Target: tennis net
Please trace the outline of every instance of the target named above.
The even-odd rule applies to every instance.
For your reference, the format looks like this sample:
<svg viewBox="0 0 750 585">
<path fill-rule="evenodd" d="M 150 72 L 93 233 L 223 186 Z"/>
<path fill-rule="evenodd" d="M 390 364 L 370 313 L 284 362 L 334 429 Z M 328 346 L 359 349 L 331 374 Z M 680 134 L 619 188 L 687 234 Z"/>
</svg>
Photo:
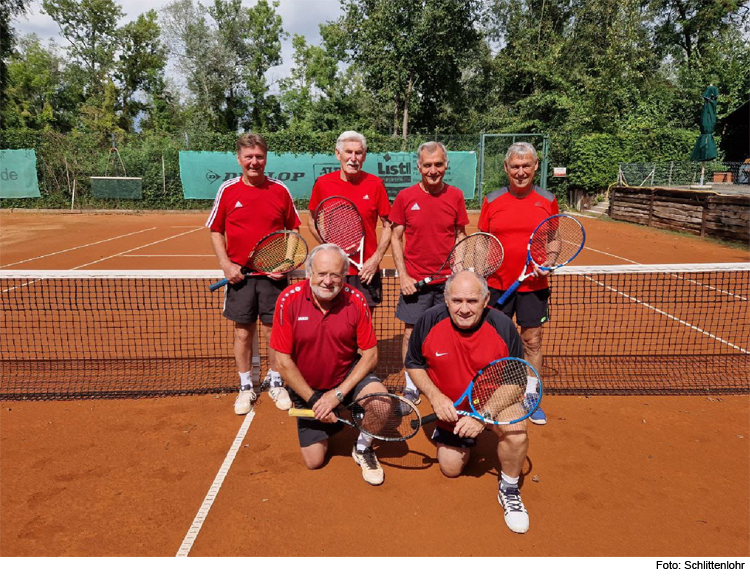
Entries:
<svg viewBox="0 0 750 585">
<path fill-rule="evenodd" d="M 0 357 L 0 399 L 119 397 L 235 392 L 238 378 L 232 354 L 232 324 L 221 316 L 223 293 L 208 293 L 208 286 L 224 275 L 215 271 L 0 271 L 0 289 L 2 293 Z M 672 394 L 747 393 L 750 358 L 749 300 L 750 296 L 750 263 L 735 264 L 604 266 L 561 269 L 552 279 L 551 319 L 544 329 L 544 366 L 541 374 L 546 390 L 553 394 Z M 403 386 L 401 347 L 403 326 L 394 316 L 399 290 L 398 278 L 392 269 L 384 272 L 384 304 L 375 310 L 373 319 L 379 342 L 379 364 L 376 372 L 391 390 Z M 265 373 L 265 339 L 260 340 L 259 374 Z"/>
</svg>

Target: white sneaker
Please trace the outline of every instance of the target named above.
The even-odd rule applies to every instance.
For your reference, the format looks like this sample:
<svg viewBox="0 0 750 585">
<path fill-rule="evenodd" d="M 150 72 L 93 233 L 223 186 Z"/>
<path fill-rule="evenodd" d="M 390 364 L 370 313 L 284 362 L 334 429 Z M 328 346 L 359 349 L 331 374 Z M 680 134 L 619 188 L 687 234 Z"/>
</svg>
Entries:
<svg viewBox="0 0 750 585">
<path fill-rule="evenodd" d="M 282 384 L 278 386 L 272 386 L 269 390 L 269 394 L 278 409 L 283 411 L 287 411 L 293 406 L 287 390 Z"/>
<path fill-rule="evenodd" d="M 361 452 L 356 450 L 356 444 L 353 448 L 352 455 L 355 461 L 362 469 L 363 478 L 368 484 L 376 486 L 384 483 L 384 472 L 372 448 L 370 447 Z"/>
<path fill-rule="evenodd" d="M 504 510 L 505 521 L 510 530 L 516 533 L 522 534 L 528 531 L 529 527 L 529 516 L 522 501 L 518 487 L 510 486 L 504 488 L 501 486 L 498 491 L 498 500 Z"/>
<path fill-rule="evenodd" d="M 268 371 L 260 387 L 261 392 L 268 390 L 267 391 L 274 402 L 277 408 L 284 411 L 288 411 L 292 405 L 288 392 L 284 386 L 283 381 L 279 375 L 272 376 L 270 371 Z"/>
<path fill-rule="evenodd" d="M 257 395 L 251 385 L 245 385 L 240 388 L 239 394 L 235 401 L 234 406 L 235 413 L 238 415 L 245 415 L 249 413 L 253 410 L 253 404 L 257 399 Z"/>
</svg>

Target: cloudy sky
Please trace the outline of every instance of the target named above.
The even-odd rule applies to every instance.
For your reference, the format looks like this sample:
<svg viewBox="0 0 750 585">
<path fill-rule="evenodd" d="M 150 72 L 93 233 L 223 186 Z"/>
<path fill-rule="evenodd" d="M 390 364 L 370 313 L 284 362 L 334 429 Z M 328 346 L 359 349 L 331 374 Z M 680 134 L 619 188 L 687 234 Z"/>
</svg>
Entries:
<svg viewBox="0 0 750 585">
<path fill-rule="evenodd" d="M 283 43 L 282 50 L 283 64 L 270 70 L 268 77 L 272 83 L 288 75 L 292 65 L 292 57 L 293 53 L 291 39 L 293 34 L 303 34 L 310 44 L 318 44 L 320 40 L 318 24 L 335 19 L 340 15 L 340 0 L 280 0 L 280 5 L 277 11 L 282 16 L 284 31 L 290 35 Z M 22 16 L 13 21 L 13 26 L 21 34 L 34 33 L 43 39 L 53 38 L 61 47 L 67 44 L 59 35 L 59 26 L 48 16 L 41 13 L 41 1 L 30 2 L 26 16 Z M 173 0 L 115 0 L 121 5 L 126 16 L 120 24 L 136 19 L 138 15 L 152 8 L 158 10 Z M 250 6 L 255 4 L 257 0 L 243 0 L 243 5 Z M 203 5 L 211 4 L 211 0 L 202 0 Z"/>
</svg>

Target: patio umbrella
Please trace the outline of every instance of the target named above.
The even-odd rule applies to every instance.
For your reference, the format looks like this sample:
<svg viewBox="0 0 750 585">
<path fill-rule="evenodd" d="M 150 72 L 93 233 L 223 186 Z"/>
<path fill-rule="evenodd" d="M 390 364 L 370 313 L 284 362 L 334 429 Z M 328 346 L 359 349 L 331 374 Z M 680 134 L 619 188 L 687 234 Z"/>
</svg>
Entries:
<svg viewBox="0 0 750 585">
<path fill-rule="evenodd" d="M 717 156 L 717 149 L 713 135 L 717 119 L 717 105 L 718 91 L 715 86 L 709 85 L 703 94 L 703 105 L 701 115 L 700 125 L 701 133 L 696 143 L 691 156 L 691 161 L 702 161 L 701 184 L 703 186 L 705 169 L 705 161 L 714 160 Z"/>
</svg>

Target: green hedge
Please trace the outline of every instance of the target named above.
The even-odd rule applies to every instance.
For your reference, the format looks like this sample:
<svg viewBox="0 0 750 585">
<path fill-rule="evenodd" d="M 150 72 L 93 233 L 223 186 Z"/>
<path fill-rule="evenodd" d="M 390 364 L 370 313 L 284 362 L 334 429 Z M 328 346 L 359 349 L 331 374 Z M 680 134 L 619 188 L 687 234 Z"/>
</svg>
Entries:
<svg viewBox="0 0 750 585">
<path fill-rule="evenodd" d="M 688 160 L 693 147 L 698 136 L 696 132 L 682 129 L 665 128 L 654 131 L 641 133 L 603 134 L 594 134 L 586 135 L 574 140 L 571 148 L 569 168 L 569 187 L 583 189 L 590 193 L 605 189 L 617 180 L 618 167 L 623 162 L 660 162 Z"/>
<path fill-rule="evenodd" d="M 231 134 L 206 132 L 172 135 L 147 133 L 118 136 L 117 149 L 128 176 L 143 177 L 143 200 L 96 200 L 91 198 L 89 177 L 123 175 L 122 168 L 111 152 L 111 136 L 74 131 L 68 134 L 25 130 L 0 131 L 0 149 L 35 149 L 37 157 L 37 167 L 41 199 L 0 199 L 0 207 L 57 208 L 70 208 L 74 179 L 76 207 L 97 208 L 154 209 L 208 209 L 214 202 L 207 200 L 184 200 L 179 171 L 179 150 L 234 151 L 237 135 Z M 338 132 L 308 133 L 286 131 L 264 135 L 271 151 L 299 153 L 333 153 Z M 479 139 L 478 135 L 458 136 L 410 136 L 405 142 L 395 136 L 368 136 L 368 150 L 375 152 L 404 150 L 413 152 L 423 141 L 441 139 L 451 150 L 476 150 Z M 307 200 L 297 201 L 299 209 L 306 209 Z"/>
</svg>

